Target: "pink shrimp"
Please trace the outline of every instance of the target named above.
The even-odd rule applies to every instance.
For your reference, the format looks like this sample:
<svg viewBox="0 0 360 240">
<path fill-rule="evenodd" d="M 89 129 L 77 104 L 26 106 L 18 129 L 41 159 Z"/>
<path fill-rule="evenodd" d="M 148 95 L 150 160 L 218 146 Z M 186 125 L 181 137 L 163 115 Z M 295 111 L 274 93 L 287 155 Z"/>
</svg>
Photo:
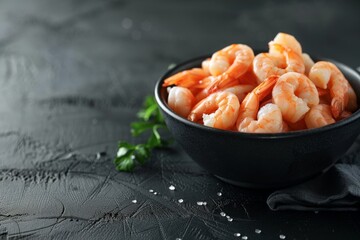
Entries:
<svg viewBox="0 0 360 240">
<path fill-rule="evenodd" d="M 240 124 L 240 128 L 238 130 L 242 132 L 265 133 L 275 133 L 284 132 L 288 130 L 287 125 L 283 121 L 281 111 L 279 107 L 275 104 L 269 103 L 260 108 L 257 114 L 257 120 L 251 120 L 248 118 Z"/>
<path fill-rule="evenodd" d="M 196 104 L 189 114 L 188 119 L 191 121 L 198 122 L 202 120 L 204 125 L 220 129 L 227 130 L 232 129 L 235 125 L 239 110 L 240 104 L 238 99 L 235 94 L 228 92 L 217 92 L 210 95 Z"/>
<path fill-rule="evenodd" d="M 314 62 L 311 58 L 307 53 L 304 53 L 301 55 L 304 62 L 305 70 L 305 75 L 308 76 L 310 71 L 310 70 L 315 63 Z"/>
<path fill-rule="evenodd" d="M 285 120 L 289 122 L 294 123 L 302 119 L 309 110 L 311 106 L 317 105 L 319 102 L 319 98 L 317 90 L 315 85 L 305 75 L 298 73 L 292 72 L 288 72 L 281 76 L 278 80 L 272 92 L 273 98 L 274 103 L 281 109 L 282 115 Z"/>
<path fill-rule="evenodd" d="M 186 88 L 182 87 L 172 87 L 169 92 L 168 99 L 168 104 L 171 109 L 176 113 L 181 116 L 185 118 L 187 117 L 193 107 L 195 103 L 195 98 L 190 90 Z"/>
<path fill-rule="evenodd" d="M 252 121 L 256 119 L 259 108 L 260 103 L 266 96 L 270 94 L 278 78 L 278 76 L 272 76 L 267 79 L 260 84 L 249 93 L 242 102 L 240 106 L 239 115 L 236 124 L 238 131 L 246 131 L 247 128 Z"/>
<path fill-rule="evenodd" d="M 302 57 L 297 54 L 290 49 L 285 48 L 278 44 L 272 43 L 273 52 L 277 51 L 277 54 L 272 53 L 272 54 L 265 53 L 261 53 L 256 56 L 253 63 L 253 69 L 255 74 L 260 82 L 272 75 L 282 75 L 287 72 L 295 72 L 304 73 L 305 69 L 304 63 Z"/>
<path fill-rule="evenodd" d="M 194 68 L 192 69 L 183 71 L 171 76 L 164 81 L 163 86 L 164 87 L 170 86 L 173 85 L 189 88 L 193 87 L 199 84 L 205 78 L 209 76 L 209 75 L 204 69 L 200 68 Z"/>
<path fill-rule="evenodd" d="M 270 76 L 275 75 L 281 75 L 287 72 L 284 68 L 283 70 L 284 64 L 284 60 L 280 57 L 276 57 L 268 53 L 261 53 L 255 56 L 253 63 L 253 70 L 259 82 L 263 81 Z"/>
<path fill-rule="evenodd" d="M 212 93 L 229 85 L 233 81 L 235 81 L 241 76 L 247 72 L 254 58 L 254 54 L 252 49 L 248 46 L 243 44 L 233 44 L 229 46 L 213 54 L 213 55 L 210 61 L 209 68 L 210 73 L 214 76 L 216 76 L 215 80 L 208 88 L 209 93 Z"/>
<path fill-rule="evenodd" d="M 348 103 L 349 99 L 349 84 L 339 69 L 333 63 L 325 61 L 320 61 L 315 63 L 311 69 L 309 73 L 309 77 L 314 84 L 318 87 L 324 89 L 329 89 L 331 100 L 331 110 L 333 115 L 335 119 L 339 117 L 342 111 L 344 111 Z"/>
<path fill-rule="evenodd" d="M 252 91 L 255 87 L 254 85 L 246 84 L 238 84 L 240 85 L 231 86 L 233 87 L 226 88 L 223 90 L 222 91 L 226 92 L 230 92 L 234 94 L 238 97 L 239 102 L 241 103 L 247 94 Z"/>
<path fill-rule="evenodd" d="M 211 58 L 208 58 L 204 60 L 201 65 L 203 70 L 204 70 L 206 74 L 210 75 L 209 66 L 210 66 L 210 62 Z"/>
<path fill-rule="evenodd" d="M 299 43 L 295 37 L 289 34 L 284 33 L 280 32 L 275 37 L 269 44 L 270 46 L 269 53 L 272 54 L 276 54 L 277 50 L 276 49 L 272 49 L 271 45 L 274 43 L 274 44 L 278 44 L 283 46 L 283 47 L 291 49 L 294 52 L 300 56 L 301 56 L 302 52 L 302 48 L 300 43 Z"/>
<path fill-rule="evenodd" d="M 329 105 L 323 104 L 320 104 L 313 106 L 310 110 L 305 116 L 305 121 L 306 125 L 309 129 L 313 128 L 317 128 L 334 123 L 335 123 L 335 120 L 332 115 L 331 108 Z"/>
</svg>

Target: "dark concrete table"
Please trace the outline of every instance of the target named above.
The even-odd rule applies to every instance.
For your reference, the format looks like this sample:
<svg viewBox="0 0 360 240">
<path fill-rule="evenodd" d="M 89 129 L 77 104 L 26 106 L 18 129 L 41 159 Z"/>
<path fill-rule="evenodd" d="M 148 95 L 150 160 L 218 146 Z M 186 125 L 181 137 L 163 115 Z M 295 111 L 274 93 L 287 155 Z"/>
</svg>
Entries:
<svg viewBox="0 0 360 240">
<path fill-rule="evenodd" d="M 112 163 L 118 140 L 135 141 L 130 135 L 129 124 L 136 119 L 135 114 L 146 95 L 152 94 L 155 82 L 171 63 L 182 61 L 195 56 L 207 54 L 234 42 L 246 43 L 255 48 L 265 48 L 267 43 L 279 31 L 292 33 L 301 41 L 304 51 L 339 60 L 353 67 L 360 65 L 359 1 L 282 1 L 277 3 L 264 1 L 157 1 L 122 0 L 118 1 L 40 0 L 8 0 L 0 2 L 0 230 L 1 239 L 188 239 L 241 239 L 244 235 L 251 239 L 279 239 L 282 234 L 288 239 L 360 239 L 360 216 L 358 212 L 297 212 L 291 211 L 271 212 L 265 204 L 267 193 L 237 188 L 219 181 L 194 163 L 176 144 L 171 149 L 155 151 L 149 163 L 132 173 L 118 173 Z M 359 157 L 360 148 L 357 142 L 351 156 Z M 168 189 L 169 185 L 175 185 L 175 192 Z M 232 220 L 221 216 L 224 211 Z M 198 200 L 208 204 L 199 206 Z M 241 238 L 233 234 L 241 232 Z"/>
</svg>

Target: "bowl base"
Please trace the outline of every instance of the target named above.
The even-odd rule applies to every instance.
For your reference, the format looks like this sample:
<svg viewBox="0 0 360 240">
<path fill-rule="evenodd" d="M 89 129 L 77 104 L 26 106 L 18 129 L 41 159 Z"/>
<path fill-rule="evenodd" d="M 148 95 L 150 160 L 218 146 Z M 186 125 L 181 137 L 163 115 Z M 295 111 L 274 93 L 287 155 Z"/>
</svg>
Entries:
<svg viewBox="0 0 360 240">
<path fill-rule="evenodd" d="M 311 179 L 319 176 L 323 174 L 336 164 L 337 161 L 336 161 L 323 170 L 310 176 L 304 177 L 306 178 L 299 179 L 289 182 L 284 183 L 284 182 L 277 184 L 260 184 L 245 182 L 233 180 L 219 176 L 214 174 L 214 176 L 224 182 L 240 187 L 252 189 L 265 189 L 269 190 L 274 189 L 272 190 L 283 188 L 302 183 Z"/>
</svg>

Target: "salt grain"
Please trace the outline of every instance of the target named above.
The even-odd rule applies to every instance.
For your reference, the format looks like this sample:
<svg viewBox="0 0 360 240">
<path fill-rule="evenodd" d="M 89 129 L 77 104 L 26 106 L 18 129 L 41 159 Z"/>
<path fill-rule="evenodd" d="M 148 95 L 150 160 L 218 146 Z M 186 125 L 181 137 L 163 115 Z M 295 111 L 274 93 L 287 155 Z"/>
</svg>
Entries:
<svg viewBox="0 0 360 240">
<path fill-rule="evenodd" d="M 261 230 L 259 229 L 255 229 L 255 233 L 260 234 L 261 232 Z"/>
<path fill-rule="evenodd" d="M 171 185 L 169 186 L 169 190 L 174 191 L 175 190 L 175 186 Z"/>
<path fill-rule="evenodd" d="M 232 222 L 234 220 L 231 218 L 226 219 L 230 222 Z"/>
<path fill-rule="evenodd" d="M 222 193 L 221 192 L 217 192 L 218 197 L 219 196 L 222 196 Z"/>
<path fill-rule="evenodd" d="M 286 237 L 287 236 L 280 234 L 282 235 L 279 235 L 280 240 L 281 239 L 285 239 Z"/>
<path fill-rule="evenodd" d="M 203 202 L 199 201 L 198 200 L 197 205 L 202 206 L 203 204 Z"/>
<path fill-rule="evenodd" d="M 133 201 L 132 199 L 132 203 L 135 203 L 133 204 L 137 203 L 137 201 L 135 198 Z"/>
<path fill-rule="evenodd" d="M 247 236 L 243 236 L 242 238 L 243 240 L 247 240 L 249 238 Z"/>
<path fill-rule="evenodd" d="M 226 215 L 226 213 L 224 212 L 220 212 L 220 215 L 223 217 L 227 216 Z"/>
<path fill-rule="evenodd" d="M 149 192 L 152 193 L 155 191 L 153 189 L 149 189 Z"/>
<path fill-rule="evenodd" d="M 185 201 L 182 199 L 178 199 L 179 204 L 180 203 L 183 203 Z"/>
<path fill-rule="evenodd" d="M 242 235 L 239 233 L 234 233 L 235 238 L 236 237 L 240 237 Z"/>
</svg>

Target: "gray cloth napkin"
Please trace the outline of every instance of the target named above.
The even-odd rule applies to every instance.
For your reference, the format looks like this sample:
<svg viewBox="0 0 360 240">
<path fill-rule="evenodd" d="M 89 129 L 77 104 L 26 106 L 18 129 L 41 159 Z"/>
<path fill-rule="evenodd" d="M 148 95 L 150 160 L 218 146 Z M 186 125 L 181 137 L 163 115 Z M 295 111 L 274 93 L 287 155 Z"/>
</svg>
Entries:
<svg viewBox="0 0 360 240">
<path fill-rule="evenodd" d="M 360 210 L 360 141 L 359 137 L 357 141 L 348 153 L 342 158 L 331 168 L 325 173 L 313 179 L 298 185 L 276 191 L 270 194 L 267 200 L 268 207 L 273 210 L 311 210 L 315 211 L 320 210 Z"/>
</svg>

